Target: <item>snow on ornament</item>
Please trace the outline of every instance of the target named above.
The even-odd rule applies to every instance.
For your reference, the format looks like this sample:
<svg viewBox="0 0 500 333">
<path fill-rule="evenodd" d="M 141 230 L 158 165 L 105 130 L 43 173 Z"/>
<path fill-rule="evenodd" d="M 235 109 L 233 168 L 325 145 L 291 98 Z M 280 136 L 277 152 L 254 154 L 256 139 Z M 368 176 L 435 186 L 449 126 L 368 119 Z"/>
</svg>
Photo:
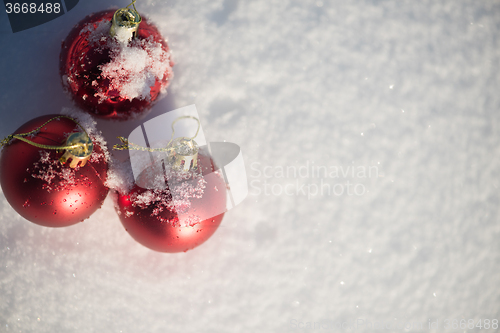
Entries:
<svg viewBox="0 0 500 333">
<path fill-rule="evenodd" d="M 0 143 L 3 147 L 0 156 L 0 184 L 7 200 L 17 213 L 33 223 L 50 227 L 62 227 L 72 225 L 86 219 L 101 206 L 107 195 L 109 189 L 106 185 L 109 156 L 105 142 L 95 128 L 95 124 L 89 115 L 74 114 L 78 116 L 50 115 L 38 117 L 24 124 Z"/>
<path fill-rule="evenodd" d="M 144 160 L 145 166 L 140 174 L 135 180 L 131 170 L 121 170 L 121 176 L 117 177 L 118 183 L 115 187 L 115 207 L 121 221 L 128 233 L 137 241 L 148 248 L 162 252 L 183 252 L 195 248 L 210 238 L 220 225 L 226 210 L 226 184 L 220 171 L 206 149 L 198 147 L 193 137 L 182 137 L 174 139 L 174 130 L 171 139 L 164 148 L 148 148 L 135 145 L 124 138 L 119 138 L 124 145 L 115 145 L 115 149 L 141 150 L 147 153 L 156 152 Z M 199 119 L 189 116 L 184 116 L 176 120 L 188 118 Z"/>
<path fill-rule="evenodd" d="M 160 95 L 164 94 L 173 76 L 171 52 L 165 40 L 154 25 L 136 11 L 135 0 L 129 6 L 116 10 L 107 10 L 89 15 L 74 27 L 63 42 L 60 57 L 60 73 L 64 87 L 70 94 L 75 103 L 88 112 L 100 118 L 124 120 L 145 114 Z M 128 7 L 134 5 L 134 9 Z"/>
</svg>

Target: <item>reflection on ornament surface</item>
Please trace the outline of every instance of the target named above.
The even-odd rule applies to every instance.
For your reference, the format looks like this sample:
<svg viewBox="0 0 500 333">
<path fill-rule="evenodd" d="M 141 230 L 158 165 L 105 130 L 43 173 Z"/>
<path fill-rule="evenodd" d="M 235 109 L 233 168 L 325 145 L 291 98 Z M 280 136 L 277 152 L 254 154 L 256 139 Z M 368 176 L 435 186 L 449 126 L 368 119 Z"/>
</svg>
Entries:
<svg viewBox="0 0 500 333">
<path fill-rule="evenodd" d="M 214 162 L 208 154 L 200 150 L 198 157 L 196 170 L 185 171 L 172 169 L 169 165 L 165 165 L 165 171 L 157 169 L 157 163 L 153 163 L 150 168 L 145 169 L 137 183 L 158 184 L 158 188 L 146 189 L 135 184 L 128 193 L 115 193 L 116 210 L 124 227 L 134 239 L 143 245 L 151 249 L 162 252 L 184 252 L 198 246 L 207 240 L 218 228 L 226 210 L 226 185 Z"/>
<path fill-rule="evenodd" d="M 108 188 L 105 184 L 107 178 L 108 158 L 106 148 L 101 147 L 101 141 L 94 139 L 93 150 L 89 160 L 84 166 L 78 165 L 72 168 L 69 161 L 62 164 L 60 160 L 65 151 L 43 149 L 17 139 L 13 139 L 2 149 L 0 161 L 0 181 L 3 192 L 10 205 L 22 216 L 32 222 L 43 226 L 56 227 L 68 226 L 82 221 L 87 218 L 101 206 L 108 193 Z M 75 122 L 66 118 L 62 118 L 47 123 L 35 134 L 29 137 L 30 141 L 36 144 L 52 146 L 64 146 L 69 133 L 75 132 L 80 130 Z M 26 133 L 36 129 L 57 115 L 46 115 L 32 120 L 21 126 L 15 133 Z"/>
</svg>

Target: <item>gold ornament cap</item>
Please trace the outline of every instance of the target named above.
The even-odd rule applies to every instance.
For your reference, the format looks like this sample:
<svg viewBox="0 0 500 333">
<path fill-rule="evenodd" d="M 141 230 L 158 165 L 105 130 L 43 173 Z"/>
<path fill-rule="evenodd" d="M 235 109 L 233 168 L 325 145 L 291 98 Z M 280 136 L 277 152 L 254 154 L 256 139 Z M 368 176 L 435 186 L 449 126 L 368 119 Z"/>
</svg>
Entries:
<svg viewBox="0 0 500 333">
<path fill-rule="evenodd" d="M 199 146 L 192 138 L 180 137 L 170 142 L 166 149 L 170 149 L 170 164 L 173 169 L 177 170 L 188 171 L 193 170 L 197 168 L 197 163 Z"/>
<path fill-rule="evenodd" d="M 142 18 L 135 8 L 135 2 L 137 1 L 134 0 L 130 5 L 125 8 L 121 8 L 116 11 L 113 16 L 112 20 L 112 24 L 110 30 L 110 35 L 117 38 L 118 40 L 123 42 L 128 41 L 136 37 L 139 26 L 142 21 Z M 134 8 L 127 8 L 132 5 Z"/>
<path fill-rule="evenodd" d="M 55 150 L 59 152 L 63 150 L 67 150 L 59 160 L 61 164 L 62 164 L 71 159 L 70 168 L 76 168 L 79 164 L 83 167 L 89 159 L 93 151 L 93 143 L 86 131 L 74 118 L 62 115 L 50 119 L 36 129 L 26 133 L 22 133 L 12 134 L 0 141 L 0 147 L 7 145 L 13 139 L 17 139 L 35 147 L 43 149 Z M 26 138 L 28 136 L 36 135 L 44 126 L 51 122 L 61 118 L 66 118 L 76 123 L 83 131 L 70 134 L 66 141 L 66 145 L 58 146 L 46 145 L 34 142 Z"/>
<path fill-rule="evenodd" d="M 80 132 L 71 134 L 66 141 L 66 151 L 60 159 L 59 159 L 61 163 L 64 163 L 71 159 L 70 166 L 72 168 L 76 168 L 80 163 L 80 167 L 83 167 L 89 159 L 93 151 L 93 143 L 86 133 Z"/>
</svg>

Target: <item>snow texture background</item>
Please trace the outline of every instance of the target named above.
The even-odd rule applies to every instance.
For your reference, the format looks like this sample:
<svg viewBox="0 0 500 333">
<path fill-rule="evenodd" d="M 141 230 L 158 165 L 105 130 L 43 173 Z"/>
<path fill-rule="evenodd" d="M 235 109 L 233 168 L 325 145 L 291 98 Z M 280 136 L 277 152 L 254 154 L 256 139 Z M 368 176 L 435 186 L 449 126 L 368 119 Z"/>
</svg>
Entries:
<svg viewBox="0 0 500 333">
<path fill-rule="evenodd" d="M 254 0 L 179 1 L 139 0 L 136 7 L 158 25 L 174 52 L 175 74 L 168 96 L 159 102 L 148 117 L 195 103 L 206 135 L 212 141 L 228 140 L 242 146 L 250 186 L 248 199 L 225 215 L 221 228 L 203 246 L 183 254 L 158 254 L 136 243 L 123 229 L 109 196 L 102 209 L 83 223 L 60 230 L 40 227 L 20 218 L 0 193 L 0 332 L 230 332 L 369 331 L 398 332 L 419 331 L 415 326 L 405 330 L 405 323 L 423 323 L 422 331 L 444 331 L 427 327 L 428 320 L 463 319 L 500 319 L 500 226 L 499 222 L 500 108 L 500 1 L 334 1 Z M 125 1 L 82 0 L 73 10 L 58 19 L 32 29 L 12 34 L 5 13 L 0 23 L 1 73 L 0 137 L 4 137 L 28 120 L 43 114 L 56 113 L 72 103 L 63 92 L 58 72 L 59 45 L 74 24 L 91 12 L 129 4 Z M 312 166 L 327 166 L 327 170 L 376 167 L 376 174 L 312 177 Z M 352 183 L 362 195 L 314 194 L 314 185 L 322 182 L 330 185 Z M 127 135 L 138 123 L 98 122 L 111 145 L 117 135 Z M 335 328 L 333 322 L 351 322 L 357 319 L 397 324 L 394 328 Z M 303 175 L 279 175 L 279 169 L 295 166 Z M 308 322 L 324 323 L 310 330 L 300 329 Z"/>
</svg>

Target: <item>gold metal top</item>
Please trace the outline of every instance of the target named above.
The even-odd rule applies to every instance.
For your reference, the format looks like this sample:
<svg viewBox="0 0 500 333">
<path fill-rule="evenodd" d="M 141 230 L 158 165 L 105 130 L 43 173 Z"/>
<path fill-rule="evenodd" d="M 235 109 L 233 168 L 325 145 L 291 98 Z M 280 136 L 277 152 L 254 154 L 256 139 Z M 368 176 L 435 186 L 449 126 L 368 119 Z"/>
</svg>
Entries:
<svg viewBox="0 0 500 333">
<path fill-rule="evenodd" d="M 199 148 L 197 144 L 193 139 L 189 139 L 184 137 L 179 137 L 171 142 L 168 146 L 168 148 L 172 148 L 169 158 L 172 169 L 187 171 L 196 169 L 198 165 L 197 164 L 198 152 Z"/>
<path fill-rule="evenodd" d="M 74 119 L 70 117 L 61 115 L 50 119 L 40 126 L 29 132 L 25 133 L 12 134 L 0 141 L 0 147 L 6 146 L 14 139 L 19 140 L 31 145 L 39 148 L 59 151 L 66 150 L 65 154 L 58 160 L 63 164 L 69 159 L 73 159 L 69 166 L 74 169 L 81 161 L 81 166 L 84 166 L 92 153 L 93 149 L 93 143 L 88 134 L 81 124 L 80 124 Z M 70 135 L 66 141 L 66 145 L 56 146 L 40 144 L 32 141 L 26 138 L 27 137 L 35 135 L 47 124 L 53 121 L 61 118 L 65 118 L 72 121 L 81 128 L 83 132 L 77 132 Z"/>
<path fill-rule="evenodd" d="M 172 124 L 172 136 L 167 146 L 170 151 L 169 159 L 171 165 L 173 169 L 185 171 L 193 170 L 197 169 L 197 163 L 199 146 L 193 139 L 198 135 L 200 128 L 200 122 L 198 118 L 191 116 L 181 116 L 176 119 Z M 195 135 L 189 138 L 187 137 L 180 137 L 174 140 L 175 129 L 174 126 L 176 122 L 183 119 L 192 119 L 197 121 L 198 127 Z"/>
<path fill-rule="evenodd" d="M 91 139 L 85 133 L 81 132 L 73 133 L 67 138 L 66 145 L 66 151 L 60 159 L 60 163 L 64 163 L 71 159 L 70 166 L 72 168 L 76 168 L 80 164 L 81 167 L 83 167 L 89 159 L 93 151 L 93 143 Z"/>
<path fill-rule="evenodd" d="M 121 41 L 127 41 L 131 39 L 136 37 L 139 26 L 142 21 L 142 18 L 135 8 L 135 4 L 136 0 L 135 0 L 126 7 L 118 9 L 114 14 L 112 20 L 112 24 L 110 30 L 110 35 L 113 37 L 117 37 Z M 132 4 L 134 8 L 129 8 Z"/>
</svg>

